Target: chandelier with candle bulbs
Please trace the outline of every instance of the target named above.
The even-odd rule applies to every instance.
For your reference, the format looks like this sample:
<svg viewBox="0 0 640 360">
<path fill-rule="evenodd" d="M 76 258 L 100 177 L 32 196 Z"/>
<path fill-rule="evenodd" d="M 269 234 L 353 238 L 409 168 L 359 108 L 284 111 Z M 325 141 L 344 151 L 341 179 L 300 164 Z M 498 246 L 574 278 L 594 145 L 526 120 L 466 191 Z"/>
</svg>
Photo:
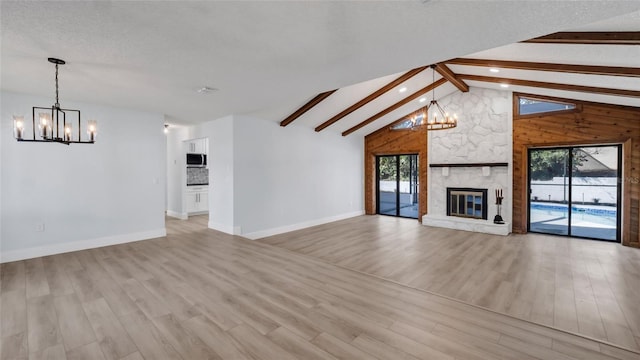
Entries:
<svg viewBox="0 0 640 360">
<path fill-rule="evenodd" d="M 80 110 L 66 109 L 61 108 L 59 101 L 58 70 L 59 65 L 64 65 L 66 61 L 55 58 L 48 58 L 48 61 L 55 64 L 55 103 L 50 107 L 32 107 L 31 138 L 25 133 L 28 131 L 23 115 L 13 115 L 14 129 L 14 135 L 17 141 L 34 142 L 52 142 L 66 144 L 76 143 L 83 144 L 91 144 L 95 143 L 97 132 L 97 124 L 96 120 L 89 120 L 86 125 L 86 137 L 83 138 L 81 128 L 82 124 Z M 38 137 L 36 137 L 36 129 L 38 129 Z"/>
<path fill-rule="evenodd" d="M 456 114 L 451 115 L 443 109 L 443 107 L 435 99 L 435 87 L 432 91 L 432 99 L 429 105 L 413 113 L 410 119 L 410 124 L 407 126 L 398 127 L 394 129 L 408 128 L 416 130 L 424 128 L 428 130 L 440 130 L 453 128 L 457 127 L 458 119 Z M 436 65 L 431 65 L 432 73 L 432 84 L 435 83 L 435 71 Z"/>
</svg>

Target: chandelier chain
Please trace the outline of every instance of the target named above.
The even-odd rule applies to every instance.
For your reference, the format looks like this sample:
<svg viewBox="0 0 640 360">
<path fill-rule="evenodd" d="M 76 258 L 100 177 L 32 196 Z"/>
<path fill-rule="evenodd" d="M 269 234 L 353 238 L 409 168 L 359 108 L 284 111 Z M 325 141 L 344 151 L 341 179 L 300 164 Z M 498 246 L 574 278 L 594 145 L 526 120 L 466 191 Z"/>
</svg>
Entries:
<svg viewBox="0 0 640 360">
<path fill-rule="evenodd" d="M 58 65 L 56 62 L 55 67 L 55 82 L 56 98 L 55 108 L 60 108 L 59 99 L 59 94 L 58 75 Z"/>
<path fill-rule="evenodd" d="M 435 82 L 435 65 L 432 65 L 432 84 L 436 83 Z M 435 88 L 433 92 L 432 90 L 432 104 L 434 100 L 435 102 Z"/>
</svg>

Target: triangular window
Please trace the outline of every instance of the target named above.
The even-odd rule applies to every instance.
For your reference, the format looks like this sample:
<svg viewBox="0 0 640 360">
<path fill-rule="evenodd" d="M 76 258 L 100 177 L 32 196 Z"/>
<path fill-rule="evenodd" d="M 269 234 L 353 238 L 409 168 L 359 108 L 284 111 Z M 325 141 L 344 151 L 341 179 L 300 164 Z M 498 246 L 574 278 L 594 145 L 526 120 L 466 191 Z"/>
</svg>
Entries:
<svg viewBox="0 0 640 360">
<path fill-rule="evenodd" d="M 414 125 L 414 121 L 411 119 L 407 119 L 405 120 L 400 122 L 392 126 L 391 125 L 391 130 L 403 130 L 412 129 Z"/>
<path fill-rule="evenodd" d="M 519 97 L 518 111 L 519 115 L 529 115 L 533 114 L 554 112 L 563 111 L 568 111 L 576 109 L 576 104 L 556 101 L 546 100 L 524 97 Z"/>
</svg>

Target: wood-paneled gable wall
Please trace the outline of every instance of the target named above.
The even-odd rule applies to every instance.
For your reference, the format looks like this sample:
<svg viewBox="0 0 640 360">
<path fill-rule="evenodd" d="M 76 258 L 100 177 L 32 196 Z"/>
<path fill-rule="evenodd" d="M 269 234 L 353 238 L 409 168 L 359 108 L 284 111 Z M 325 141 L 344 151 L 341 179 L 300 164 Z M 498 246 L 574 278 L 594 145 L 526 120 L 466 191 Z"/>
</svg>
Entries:
<svg viewBox="0 0 640 360">
<path fill-rule="evenodd" d="M 527 152 L 529 148 L 570 145 L 615 144 L 623 144 L 622 196 L 622 244 L 629 246 L 640 247 L 640 107 L 621 106 L 547 97 L 543 97 L 536 95 L 514 94 L 513 155 L 513 233 L 527 233 L 527 176 L 528 166 Z M 558 101 L 576 103 L 576 110 L 523 116 L 518 115 L 519 96 L 532 97 Z"/>
<path fill-rule="evenodd" d="M 387 126 L 370 134 L 365 137 L 365 213 L 371 215 L 376 213 L 376 175 L 375 162 L 376 156 L 381 155 L 418 154 L 419 188 L 419 203 L 418 210 L 420 222 L 422 217 L 427 211 L 427 133 L 426 129 L 416 130 L 392 130 Z"/>
</svg>

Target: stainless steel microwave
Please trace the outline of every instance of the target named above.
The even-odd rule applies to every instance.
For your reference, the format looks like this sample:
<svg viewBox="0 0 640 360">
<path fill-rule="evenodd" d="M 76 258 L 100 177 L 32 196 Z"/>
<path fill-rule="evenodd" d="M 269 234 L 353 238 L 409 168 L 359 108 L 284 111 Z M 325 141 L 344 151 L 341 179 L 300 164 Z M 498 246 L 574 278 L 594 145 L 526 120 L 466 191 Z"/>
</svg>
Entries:
<svg viewBox="0 0 640 360">
<path fill-rule="evenodd" d="M 207 155 L 205 154 L 187 153 L 186 156 L 186 163 L 188 167 L 205 167 L 207 164 Z"/>
</svg>

